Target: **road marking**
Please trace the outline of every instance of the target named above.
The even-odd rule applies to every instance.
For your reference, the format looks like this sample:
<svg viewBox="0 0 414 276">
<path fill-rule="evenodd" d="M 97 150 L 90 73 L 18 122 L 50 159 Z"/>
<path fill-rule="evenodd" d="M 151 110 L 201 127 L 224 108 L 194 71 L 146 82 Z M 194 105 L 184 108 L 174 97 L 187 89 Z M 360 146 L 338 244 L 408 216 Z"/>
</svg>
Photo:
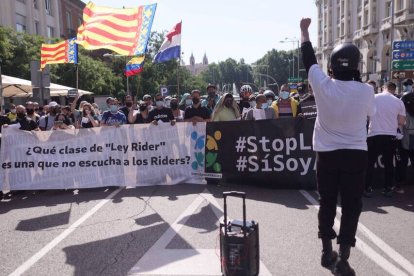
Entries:
<svg viewBox="0 0 414 276">
<path fill-rule="evenodd" d="M 212 209 L 219 221 L 223 218 L 223 210 L 214 197 L 205 189 L 187 208 L 174 222 L 152 247 L 147 251 L 128 273 L 128 275 L 145 275 L 149 274 L 154 275 L 222 275 L 220 268 L 220 259 L 216 252 L 216 249 L 167 249 L 166 247 L 185 224 L 188 219 L 195 213 L 200 205 L 206 200 L 214 207 Z M 261 261 L 260 264 L 260 275 L 272 275 Z"/>
<path fill-rule="evenodd" d="M 364 242 L 357 236 L 356 248 L 357 248 L 366 255 L 373 261 L 381 267 L 392 275 L 414 275 L 413 265 L 406 259 L 398 253 L 362 224 L 358 222 L 358 229 L 372 241 L 376 245 L 381 249 L 394 261 L 397 263 L 407 271 L 410 273 L 408 274 L 397 267 L 379 254 L 372 248 Z M 315 198 L 310 195 L 307 191 L 301 190 L 300 189 L 300 193 L 319 211 L 319 204 Z M 335 222 L 334 229 L 339 230 L 340 221 L 335 217 Z M 342 214 L 338 210 L 337 213 Z"/>
<path fill-rule="evenodd" d="M 106 198 L 102 200 L 90 210 L 75 222 L 71 225 L 64 231 L 35 254 L 20 266 L 16 270 L 9 275 L 14 276 L 21 275 L 31 267 L 57 245 L 75 230 L 84 222 L 101 208 L 123 189 L 122 186 L 107 196 Z"/>
</svg>

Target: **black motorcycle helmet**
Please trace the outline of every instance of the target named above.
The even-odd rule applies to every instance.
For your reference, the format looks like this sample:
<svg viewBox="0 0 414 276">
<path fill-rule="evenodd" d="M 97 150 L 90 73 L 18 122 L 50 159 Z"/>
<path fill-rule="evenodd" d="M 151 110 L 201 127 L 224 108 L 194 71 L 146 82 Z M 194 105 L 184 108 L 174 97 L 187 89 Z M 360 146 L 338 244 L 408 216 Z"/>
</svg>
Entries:
<svg viewBox="0 0 414 276">
<path fill-rule="evenodd" d="M 358 70 L 358 67 L 360 59 L 360 51 L 356 46 L 351 43 L 344 43 L 339 45 L 334 48 L 331 54 L 330 62 L 330 66 L 335 75 L 335 73 L 354 71 Z"/>
<path fill-rule="evenodd" d="M 408 93 L 402 96 L 401 100 L 402 100 L 405 106 L 407 113 L 408 113 L 412 116 L 414 116 L 414 93 L 410 92 L 412 93 Z"/>
</svg>

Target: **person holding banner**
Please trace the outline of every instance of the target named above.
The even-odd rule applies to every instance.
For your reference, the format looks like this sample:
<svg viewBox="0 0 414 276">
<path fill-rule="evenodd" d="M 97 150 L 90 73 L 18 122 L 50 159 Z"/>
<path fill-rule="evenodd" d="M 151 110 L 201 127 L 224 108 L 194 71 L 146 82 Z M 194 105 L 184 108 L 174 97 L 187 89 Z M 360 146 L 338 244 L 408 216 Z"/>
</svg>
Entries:
<svg viewBox="0 0 414 276">
<path fill-rule="evenodd" d="M 215 121 L 230 121 L 239 120 L 241 117 L 240 110 L 239 112 L 239 107 L 236 101 L 234 101 L 233 95 L 229 93 L 225 93 L 223 97 L 221 97 L 214 109 L 212 116 L 212 120 Z"/>
<path fill-rule="evenodd" d="M 128 120 L 130 124 L 141 124 L 148 123 L 148 107 L 146 102 L 142 101 L 139 104 L 139 112 L 136 112 L 134 115 L 134 106 L 130 107 L 130 110 L 128 114 Z"/>
<path fill-rule="evenodd" d="M 309 38 L 309 26 L 311 22 L 311 18 L 303 18 L 300 23 L 302 45 L 301 46 L 303 63 L 308 74 L 309 83 L 312 85 L 318 111 L 315 123 L 313 137 L 313 148 L 316 153 L 316 177 L 319 194 L 320 206 L 318 217 L 319 237 L 322 241 L 322 247 L 321 266 L 330 267 L 335 264 L 335 273 L 341 275 L 356 275 L 354 271 L 348 262 L 351 247 L 355 246 L 355 237 L 359 218 L 362 208 L 362 195 L 364 188 L 368 157 L 367 152 L 367 135 L 366 126 L 367 118 L 375 115 L 374 90 L 370 85 L 362 83 L 358 69 L 360 58 L 359 48 L 350 43 L 344 43 L 335 47 L 331 53 L 330 62 L 332 77 L 325 74 L 317 63 L 315 53 Z M 340 228 L 338 237 L 333 228 L 336 212 L 338 193 L 341 199 L 342 213 Z M 336 238 L 339 245 L 339 256 L 332 248 L 332 239 Z"/>
<path fill-rule="evenodd" d="M 155 99 L 156 107 L 148 113 L 148 122 L 153 123 L 151 124 L 158 125 L 159 120 L 165 123 L 170 121 L 171 125 L 175 125 L 175 119 L 172 112 L 170 108 L 165 107 L 164 99 L 163 98 L 160 92 L 155 95 Z"/>
<path fill-rule="evenodd" d="M 117 99 L 111 98 L 109 101 L 109 107 L 110 109 L 104 112 L 102 116 L 101 125 L 102 126 L 115 126 L 117 127 L 121 125 L 126 123 L 126 118 L 125 114 L 119 111 L 118 108 L 119 108 Z"/>
<path fill-rule="evenodd" d="M 192 105 L 186 108 L 185 110 L 184 117 L 184 121 L 188 122 L 192 122 L 194 126 L 197 122 L 205 122 L 210 121 L 210 113 L 207 107 L 203 106 L 201 106 L 201 103 L 200 98 L 201 94 L 199 90 L 193 90 L 191 93 L 192 101 Z"/>
<path fill-rule="evenodd" d="M 249 109 L 246 113 L 245 120 L 258 120 L 273 119 L 277 119 L 274 109 L 270 107 L 264 94 L 260 94 L 255 97 L 256 105 L 254 108 Z"/>
</svg>

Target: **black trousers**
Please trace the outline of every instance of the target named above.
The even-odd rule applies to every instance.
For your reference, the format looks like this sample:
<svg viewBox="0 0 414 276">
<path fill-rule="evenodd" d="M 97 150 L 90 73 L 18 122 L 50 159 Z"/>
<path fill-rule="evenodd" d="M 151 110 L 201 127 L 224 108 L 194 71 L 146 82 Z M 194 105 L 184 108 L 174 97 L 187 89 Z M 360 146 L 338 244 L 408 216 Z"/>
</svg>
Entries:
<svg viewBox="0 0 414 276">
<path fill-rule="evenodd" d="M 356 239 L 355 238 L 358 222 L 362 207 L 362 195 L 364 188 L 365 178 L 365 174 L 367 166 L 367 152 L 362 150 L 356 150 L 345 149 L 326 152 L 317 152 L 317 169 L 316 173 L 318 189 L 320 197 L 320 207 L 318 215 L 319 229 L 318 237 L 324 239 L 334 239 L 337 235 L 333 228 L 336 212 L 338 193 L 341 199 L 342 213 L 339 235 L 337 239 L 337 243 L 355 246 Z"/>
<path fill-rule="evenodd" d="M 396 141 L 395 136 L 389 135 L 375 135 L 377 136 L 368 137 L 367 141 L 368 147 L 368 165 L 366 177 L 366 188 L 372 186 L 373 172 L 375 163 L 379 155 L 382 154 L 382 158 L 384 166 L 384 188 L 392 188 L 393 174 L 394 169 L 393 164 L 393 157 L 395 152 L 396 146 Z"/>
</svg>

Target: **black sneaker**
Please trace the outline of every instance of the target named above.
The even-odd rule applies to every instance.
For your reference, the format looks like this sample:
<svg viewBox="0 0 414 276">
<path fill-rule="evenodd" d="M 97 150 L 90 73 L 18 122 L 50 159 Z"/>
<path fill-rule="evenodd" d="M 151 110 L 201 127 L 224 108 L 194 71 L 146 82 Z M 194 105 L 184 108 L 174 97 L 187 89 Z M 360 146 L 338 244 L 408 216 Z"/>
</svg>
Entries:
<svg viewBox="0 0 414 276">
<path fill-rule="evenodd" d="M 341 260 L 341 259 L 336 263 L 334 271 L 335 275 L 340 276 L 354 276 L 356 275 L 354 270 L 349 264 L 347 260 Z"/>
<path fill-rule="evenodd" d="M 363 193 L 364 196 L 368 198 L 372 198 L 373 196 L 374 191 L 372 187 L 369 187 L 365 189 Z"/>
<path fill-rule="evenodd" d="M 321 265 L 326 268 L 328 268 L 335 264 L 336 261 L 338 257 L 338 253 L 335 251 L 331 251 L 329 252 L 323 252 L 321 258 Z"/>
<path fill-rule="evenodd" d="M 390 188 L 388 187 L 386 188 L 380 193 L 386 197 L 392 197 L 393 195 L 393 190 Z"/>
</svg>

